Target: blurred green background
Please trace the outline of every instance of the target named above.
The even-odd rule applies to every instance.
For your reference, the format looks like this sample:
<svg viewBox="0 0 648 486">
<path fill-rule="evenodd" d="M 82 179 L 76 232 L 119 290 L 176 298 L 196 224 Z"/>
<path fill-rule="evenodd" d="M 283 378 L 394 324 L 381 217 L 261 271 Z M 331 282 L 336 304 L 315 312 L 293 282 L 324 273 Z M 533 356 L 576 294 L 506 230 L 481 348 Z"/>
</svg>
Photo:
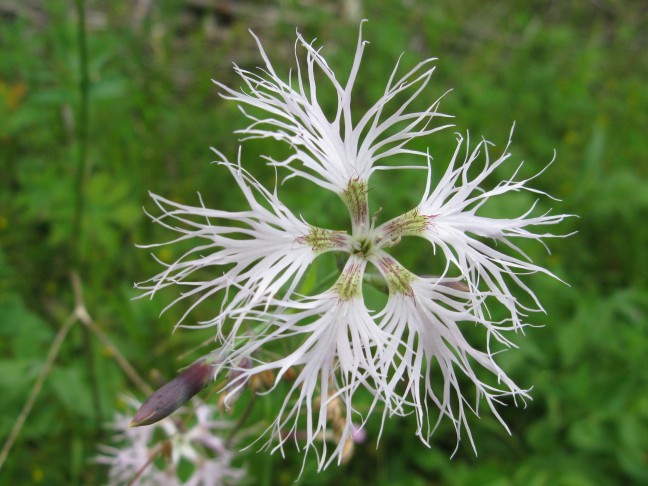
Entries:
<svg viewBox="0 0 648 486">
<path fill-rule="evenodd" d="M 310 39 L 317 36 L 331 65 L 346 80 L 361 18 L 369 18 L 364 35 L 369 42 L 358 82 L 357 109 L 365 108 L 379 96 L 399 54 L 407 67 L 429 56 L 439 57 L 437 73 L 419 103 L 422 108 L 452 87 L 441 108 L 456 116 L 457 131 L 485 137 L 502 147 L 515 120 L 513 159 L 526 161 L 522 174 L 528 176 L 543 168 L 557 150 L 557 160 L 534 184 L 563 201 L 542 200 L 538 209 L 579 215 L 560 226 L 558 233 L 578 232 L 574 237 L 549 241 L 551 256 L 538 245 L 528 247 L 533 257 L 570 285 L 541 276 L 528 279 L 548 311 L 528 318 L 536 327 L 517 340 L 521 348 L 501 355 L 499 362 L 520 385 L 534 388 L 527 409 L 508 407 L 502 411 L 514 435 L 509 436 L 489 414 L 470 420 L 479 453 L 476 458 L 466 440 L 451 460 L 456 438 L 447 424 L 438 431 L 429 450 L 415 438 L 413 420 L 389 421 L 377 449 L 378 419 L 349 464 L 316 475 L 311 461 L 298 484 L 461 485 L 559 485 L 648 484 L 648 83 L 648 2 L 614 0 L 550 1 L 302 0 L 87 1 L 88 120 L 83 121 L 77 15 L 73 1 L 0 1 L 0 439 L 4 443 L 44 364 L 53 339 L 74 307 L 70 271 L 80 274 L 86 307 L 97 324 L 148 382 L 155 386 L 200 354 L 175 358 L 210 335 L 210 330 L 170 333 L 183 305 L 158 313 L 175 296 L 172 291 L 152 301 L 135 299 L 133 284 L 158 272 L 158 264 L 135 244 L 161 241 L 171 236 L 147 219 L 141 207 L 152 209 L 147 190 L 194 205 L 199 191 L 207 206 L 235 210 L 242 203 L 225 171 L 210 164 L 212 145 L 233 159 L 239 143 L 231 131 L 246 124 L 236 106 L 219 98 L 211 77 L 238 87 L 230 63 L 253 69 L 260 61 L 248 28 L 255 30 L 283 74 L 291 64 L 295 27 Z M 144 398 L 116 364 L 112 350 L 79 324 L 72 327 L 0 475 L 0 484 L 102 484 L 107 470 L 89 461 L 110 438 L 103 425 L 121 405 L 120 393 L 129 392 Z M 293 210 L 324 225 L 346 225 L 342 204 L 292 181 L 279 190 Z M 410 208 L 420 199 L 421 177 L 417 172 L 396 182 L 376 176 L 372 197 L 388 217 Z M 291 452 L 285 460 L 247 452 L 238 461 L 250 471 L 250 484 L 293 484 L 302 462 Z M 247 142 L 243 152 L 248 169 L 270 185 L 275 177 L 259 157 L 284 149 L 271 142 Z M 454 145 L 453 129 L 424 141 L 442 168 Z M 413 269 L 430 259 L 426 245 L 413 243 L 398 255 Z M 519 214 L 534 198 L 523 196 L 502 201 L 500 214 Z M 154 251 L 163 261 L 173 257 L 172 248 Z M 79 179 L 80 159 L 87 161 Z M 84 155 L 84 128 L 89 142 Z"/>
</svg>

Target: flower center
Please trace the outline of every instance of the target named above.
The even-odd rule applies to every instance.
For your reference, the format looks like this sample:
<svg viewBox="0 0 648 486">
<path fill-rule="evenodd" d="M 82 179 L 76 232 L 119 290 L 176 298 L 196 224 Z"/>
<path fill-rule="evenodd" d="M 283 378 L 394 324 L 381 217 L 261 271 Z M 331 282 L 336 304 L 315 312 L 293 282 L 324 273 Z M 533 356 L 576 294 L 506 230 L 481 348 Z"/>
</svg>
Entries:
<svg viewBox="0 0 648 486">
<path fill-rule="evenodd" d="M 361 237 L 355 241 L 352 245 L 352 254 L 357 255 L 361 257 L 367 257 L 372 248 L 373 241 L 370 239 L 365 237 Z"/>
</svg>

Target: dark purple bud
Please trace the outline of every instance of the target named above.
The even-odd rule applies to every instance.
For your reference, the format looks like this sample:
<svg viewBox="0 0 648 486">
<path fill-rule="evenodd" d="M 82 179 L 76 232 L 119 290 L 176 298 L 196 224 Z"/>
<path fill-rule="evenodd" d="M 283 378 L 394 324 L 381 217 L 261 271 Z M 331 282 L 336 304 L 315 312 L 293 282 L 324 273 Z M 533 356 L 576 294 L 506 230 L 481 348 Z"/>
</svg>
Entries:
<svg viewBox="0 0 648 486">
<path fill-rule="evenodd" d="M 153 393 L 141 406 L 129 425 L 131 427 L 153 424 L 167 417 L 213 381 L 213 364 L 202 357 L 187 368 L 175 378 Z"/>
</svg>

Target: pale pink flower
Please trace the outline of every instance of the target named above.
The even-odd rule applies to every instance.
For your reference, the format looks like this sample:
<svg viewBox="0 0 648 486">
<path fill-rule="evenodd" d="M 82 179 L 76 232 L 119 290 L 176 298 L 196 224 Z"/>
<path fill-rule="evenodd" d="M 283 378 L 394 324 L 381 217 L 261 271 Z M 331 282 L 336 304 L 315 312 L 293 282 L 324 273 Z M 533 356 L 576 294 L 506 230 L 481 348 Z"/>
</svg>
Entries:
<svg viewBox="0 0 648 486">
<path fill-rule="evenodd" d="M 131 413 L 123 414 L 118 412 L 110 427 L 115 430 L 114 445 L 109 446 L 103 445 L 98 447 L 101 453 L 94 461 L 109 466 L 109 485 L 127 485 L 136 479 L 135 485 L 168 486 L 221 486 L 238 484 L 244 476 L 243 471 L 230 465 L 234 455 L 221 436 L 231 427 L 228 423 L 215 419 L 216 407 L 198 402 L 194 410 L 184 409 L 184 418 L 190 420 L 180 428 L 177 421 L 167 418 L 147 427 L 130 427 Z M 189 477 L 179 478 L 177 472 L 181 459 L 192 465 Z M 171 458 L 163 458 L 163 449 L 165 440 L 170 445 Z M 138 402 L 129 399 L 128 404 L 133 411 L 140 407 Z"/>
</svg>

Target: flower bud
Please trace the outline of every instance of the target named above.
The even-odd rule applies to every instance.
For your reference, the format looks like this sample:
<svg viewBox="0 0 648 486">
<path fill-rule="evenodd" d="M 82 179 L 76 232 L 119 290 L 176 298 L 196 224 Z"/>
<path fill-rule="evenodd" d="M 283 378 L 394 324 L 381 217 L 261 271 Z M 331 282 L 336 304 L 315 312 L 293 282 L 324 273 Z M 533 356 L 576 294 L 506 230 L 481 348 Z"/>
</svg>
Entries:
<svg viewBox="0 0 648 486">
<path fill-rule="evenodd" d="M 213 381 L 213 366 L 207 359 L 201 358 L 188 367 L 179 375 L 152 394 L 142 405 L 129 425 L 131 427 L 153 424 L 167 417 Z"/>
</svg>

